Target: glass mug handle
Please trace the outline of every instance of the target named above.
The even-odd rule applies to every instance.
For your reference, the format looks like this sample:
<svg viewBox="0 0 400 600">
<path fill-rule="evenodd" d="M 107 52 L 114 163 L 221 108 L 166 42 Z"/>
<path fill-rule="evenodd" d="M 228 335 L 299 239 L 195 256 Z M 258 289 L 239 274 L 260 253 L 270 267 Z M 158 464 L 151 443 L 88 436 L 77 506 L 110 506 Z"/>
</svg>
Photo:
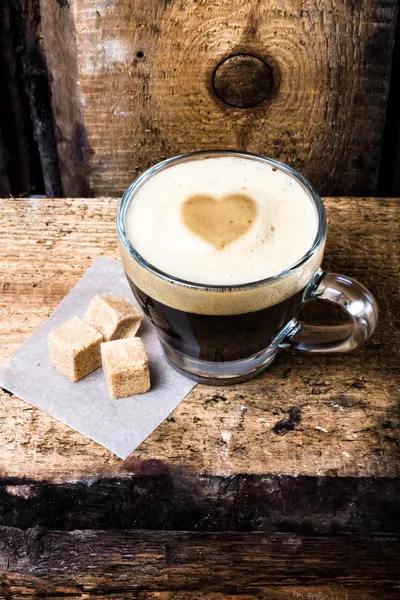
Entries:
<svg viewBox="0 0 400 600">
<path fill-rule="evenodd" d="M 290 330 L 278 346 L 281 348 L 291 348 L 303 351 L 321 353 L 345 352 L 355 349 L 367 340 L 372 334 L 375 328 L 378 316 L 378 306 L 373 296 L 365 287 L 355 280 L 341 274 L 327 273 L 318 270 L 305 293 L 305 301 L 315 298 L 328 301 L 337 305 L 344 309 L 351 318 L 351 322 L 343 325 L 325 326 L 315 326 L 295 320 L 291 322 Z"/>
</svg>

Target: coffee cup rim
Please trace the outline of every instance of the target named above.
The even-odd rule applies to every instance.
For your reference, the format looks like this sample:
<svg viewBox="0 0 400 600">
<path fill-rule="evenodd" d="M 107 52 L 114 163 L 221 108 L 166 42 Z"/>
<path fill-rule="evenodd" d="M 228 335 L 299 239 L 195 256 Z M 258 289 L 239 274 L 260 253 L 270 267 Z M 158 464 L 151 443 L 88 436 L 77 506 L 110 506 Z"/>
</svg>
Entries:
<svg viewBox="0 0 400 600">
<path fill-rule="evenodd" d="M 267 285 L 278 281 L 293 273 L 308 261 L 319 249 L 324 242 L 326 235 L 326 212 L 321 198 L 309 181 L 295 169 L 275 159 L 249 152 L 232 150 L 201 150 L 175 156 L 164 160 L 152 166 L 135 179 L 123 194 L 118 208 L 116 221 L 118 236 L 127 251 L 142 267 L 157 276 L 173 284 L 198 290 L 227 291 L 239 291 Z M 313 244 L 303 256 L 291 266 L 275 275 L 252 282 L 234 285 L 222 285 L 193 282 L 179 278 L 165 272 L 148 262 L 134 247 L 128 237 L 125 224 L 127 211 L 134 195 L 142 185 L 159 172 L 177 163 L 213 157 L 225 157 L 227 156 L 249 158 L 272 165 L 295 179 L 301 184 L 314 203 L 317 212 L 318 222 L 318 229 Z"/>
</svg>

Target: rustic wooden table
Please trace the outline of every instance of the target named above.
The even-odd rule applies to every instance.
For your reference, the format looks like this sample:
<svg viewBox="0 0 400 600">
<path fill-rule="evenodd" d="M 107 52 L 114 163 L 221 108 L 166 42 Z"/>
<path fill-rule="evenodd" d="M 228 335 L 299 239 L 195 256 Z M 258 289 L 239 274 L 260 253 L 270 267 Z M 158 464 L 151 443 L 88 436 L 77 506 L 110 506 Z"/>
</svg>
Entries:
<svg viewBox="0 0 400 600">
<path fill-rule="evenodd" d="M 325 200 L 329 222 L 325 268 L 359 278 L 377 297 L 382 315 L 375 336 L 360 350 L 347 355 L 317 356 L 283 351 L 268 372 L 247 383 L 230 387 L 197 386 L 171 415 L 124 463 L 105 449 L 5 391 L 0 394 L 0 597 L 17 598 L 42 594 L 54 598 L 201 598 L 351 599 L 398 598 L 400 513 L 399 392 L 399 281 L 399 200 L 333 198 Z M 1 289 L 0 350 L 3 363 L 53 310 L 97 255 L 117 257 L 115 219 L 118 199 L 9 199 L 1 201 Z"/>
</svg>

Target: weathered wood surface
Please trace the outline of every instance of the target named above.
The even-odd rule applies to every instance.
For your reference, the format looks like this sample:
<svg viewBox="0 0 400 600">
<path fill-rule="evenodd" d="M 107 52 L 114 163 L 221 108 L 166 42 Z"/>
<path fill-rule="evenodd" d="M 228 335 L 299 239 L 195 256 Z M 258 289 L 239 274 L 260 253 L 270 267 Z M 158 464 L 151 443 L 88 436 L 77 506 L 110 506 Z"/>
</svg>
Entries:
<svg viewBox="0 0 400 600">
<path fill-rule="evenodd" d="M 256 600 L 376 600 L 379 596 L 379 600 L 397 600 L 399 594 L 398 590 L 375 588 L 366 589 L 348 588 L 333 585 L 331 586 L 289 587 L 283 586 L 263 588 L 257 592 Z M 208 591 L 203 592 L 199 591 L 125 591 L 118 593 L 111 593 L 107 590 L 105 594 L 90 593 L 86 592 L 74 594 L 67 589 L 64 593 L 60 591 L 57 595 L 45 596 L 51 600 L 60 600 L 64 598 L 72 600 L 127 600 L 254 600 L 255 596 L 253 592 L 241 594 L 233 593 L 223 593 Z M 43 597 L 38 591 L 37 596 L 30 586 L 24 588 L 12 585 L 4 585 L 5 600 L 19 600 L 26 597 Z M 14 588 L 19 591 L 13 593 Z M 46 587 L 42 584 L 42 589 Z"/>
<path fill-rule="evenodd" d="M 329 224 L 325 268 L 357 277 L 376 294 L 381 311 L 377 332 L 364 348 L 351 354 L 326 357 L 283 351 L 274 365 L 261 376 L 245 384 L 228 387 L 197 386 L 169 419 L 160 426 L 124 464 L 106 450 L 16 398 L 2 394 L 0 463 L 4 476 L 66 481 L 70 478 L 147 472 L 143 464 L 156 459 L 167 468 L 185 468 L 199 474 L 226 475 L 243 474 L 330 475 L 365 477 L 391 477 L 399 474 L 398 427 L 398 383 L 399 349 L 398 265 L 399 212 L 395 200 L 365 199 L 326 199 Z M 116 199 L 58 200 L 27 199 L 23 201 L 2 200 L 0 269 L 2 274 L 0 334 L 1 361 L 5 361 L 51 312 L 82 275 L 95 256 L 117 257 L 115 225 Z M 293 418 L 293 407 L 297 407 L 301 417 Z"/>
<path fill-rule="evenodd" d="M 376 600 L 377 596 L 381 600 L 398 600 L 398 591 L 379 588 L 364 589 L 346 588 L 335 586 L 289 587 L 278 586 L 261 589 L 257 594 L 257 600 Z M 73 600 L 105 600 L 151 600 L 254 600 L 254 593 L 234 594 L 193 591 L 188 591 L 164 591 L 160 592 L 142 591 L 136 591 L 117 593 L 108 593 L 99 595 L 95 593 L 71 594 L 67 590 L 64 595 L 59 594 L 46 597 L 52 600 L 60 600 L 64 597 Z M 7 592 L 6 600 L 18 599 L 28 597 L 44 597 L 39 594 L 35 596 L 31 588 L 24 588 L 23 596 Z M 7 589 L 13 589 L 12 585 Z"/>
<path fill-rule="evenodd" d="M 45 46 L 47 66 L 51 75 L 51 82 L 53 113 L 57 131 L 57 148 L 63 196 L 81 196 L 85 197 L 90 195 L 88 169 L 89 156 L 84 123 L 84 111 L 79 88 L 76 42 L 76 35 L 72 9 L 69 1 L 53 1 L 45 2 L 38 0 L 41 5 L 41 21 L 44 34 L 43 42 Z"/>
<path fill-rule="evenodd" d="M 29 100 L 30 114 L 27 110 L 23 120 L 28 121 L 33 130 L 33 134 L 35 141 L 35 149 L 39 151 L 41 168 L 37 165 L 32 165 L 33 175 L 42 182 L 42 175 L 45 192 L 49 196 L 58 197 L 62 195 L 62 190 L 56 141 L 56 133 L 51 101 L 51 92 L 49 78 L 43 44 L 39 0 L 14 0 L 11 7 L 16 10 L 17 14 L 13 37 L 18 29 L 21 44 L 18 51 L 22 67 L 20 77 L 24 83 L 26 94 Z M 24 170 L 24 156 L 21 156 L 20 161 L 22 167 L 18 165 L 14 176 L 18 177 Z M 13 134 L 17 133 L 18 138 L 21 130 L 21 114 L 17 114 L 16 119 L 17 127 Z"/>
<path fill-rule="evenodd" d="M 188 2 L 164 0 L 135 1 L 41 0 L 43 37 L 52 84 L 53 109 L 57 123 L 58 146 L 65 194 L 71 194 L 119 195 L 139 172 L 165 157 L 204 148 L 233 148 L 250 150 L 274 157 L 301 169 L 324 195 L 370 195 L 375 193 L 387 97 L 397 4 L 396 0 L 367 0 L 363 2 L 276 0 L 243 2 L 239 0 Z M 271 68 L 273 79 L 272 91 L 262 103 L 249 108 L 235 108 L 221 101 L 212 87 L 212 73 L 222 60 L 239 53 L 256 55 Z M 252 82 L 250 73 L 249 80 L 236 82 L 245 95 Z M 236 84 L 227 81 L 225 91 Z M 254 77 L 264 77 L 262 69 Z"/>
<path fill-rule="evenodd" d="M 56 484 L 50 481 L 39 482 L 26 479 L 13 479 L 3 476 L 0 481 L 0 525 L 24 528 L 41 527 L 67 530 L 82 529 L 130 529 L 202 531 L 214 532 L 225 531 L 295 532 L 304 535 L 334 535 L 339 533 L 358 534 L 363 533 L 400 534 L 399 479 L 377 478 L 358 478 L 319 476 L 300 477 L 280 475 L 201 475 L 182 469 L 168 469 L 163 465 L 165 473 L 156 470 L 156 466 L 151 460 L 141 462 L 142 468 L 149 470 L 147 475 L 134 473 L 118 477 L 118 472 L 111 478 L 92 478 L 84 480 L 69 480 Z M 90 462 L 91 457 L 89 453 L 85 461 Z"/>
<path fill-rule="evenodd" d="M 325 267 L 360 278 L 376 295 L 382 312 L 376 336 L 362 349 L 346 356 L 315 357 L 283 351 L 269 371 L 244 385 L 213 388 L 198 385 L 165 422 L 123 463 L 108 451 L 6 392 L 0 394 L 0 597 L 99 598 L 155 600 L 187 599 L 365 600 L 398 598 L 399 550 L 400 521 L 398 375 L 399 344 L 398 275 L 398 200 L 340 198 L 326 200 L 329 228 Z M 115 228 L 116 199 L 58 200 L 0 200 L 0 269 L 2 274 L 0 304 L 0 361 L 5 361 L 58 304 L 97 255 L 117 256 Z M 237 533 L 203 533 L 223 530 Z"/>
<path fill-rule="evenodd" d="M 108 594 L 112 592 L 165 592 L 227 594 L 224 598 L 242 594 L 248 597 L 285 599 L 290 598 L 369 598 L 370 589 L 374 587 L 378 598 L 393 597 L 389 589 L 398 587 L 400 555 L 398 538 L 377 536 L 353 538 L 300 537 L 288 534 L 277 535 L 229 533 L 203 534 L 168 532 L 118 531 L 83 531 L 67 532 L 0 528 L 0 569 L 4 571 L 4 590 L 15 594 L 28 595 L 32 588 L 38 593 L 55 594 Z M 312 596 L 314 586 L 328 586 L 333 584 L 333 594 Z M 287 593 L 292 585 L 292 595 Z M 342 595 L 337 594 L 340 585 Z"/>
</svg>

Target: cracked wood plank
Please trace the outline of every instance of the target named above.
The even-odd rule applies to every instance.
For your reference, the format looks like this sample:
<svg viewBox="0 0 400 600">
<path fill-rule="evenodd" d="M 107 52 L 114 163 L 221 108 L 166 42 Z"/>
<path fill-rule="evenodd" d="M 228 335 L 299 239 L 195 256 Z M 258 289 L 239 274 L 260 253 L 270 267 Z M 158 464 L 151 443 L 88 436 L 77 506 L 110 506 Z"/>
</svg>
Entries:
<svg viewBox="0 0 400 600">
<path fill-rule="evenodd" d="M 29 595 L 34 590 L 38 593 L 66 595 L 81 594 L 96 595 L 122 592 L 129 593 L 138 590 L 143 592 L 210 593 L 210 598 L 219 593 L 225 598 L 238 595 L 262 598 L 334 598 L 341 588 L 341 598 L 367 599 L 374 587 L 378 598 L 393 598 L 398 585 L 399 541 L 397 537 L 370 536 L 350 537 L 303 537 L 290 534 L 275 535 L 236 533 L 201 534 L 152 531 L 77 531 L 71 532 L 35 530 L 22 530 L 1 527 L 0 532 L 0 568 L 3 572 L 2 584 L 4 591 Z M 333 595 L 310 596 L 317 586 L 333 587 Z M 291 585 L 293 595 L 288 594 Z"/>
<path fill-rule="evenodd" d="M 52 84 L 53 108 L 58 124 L 58 144 L 64 188 L 74 195 L 85 188 L 95 195 L 119 195 L 141 171 L 164 158 L 198 149 L 233 148 L 258 152 L 281 160 L 301 170 L 324 195 L 375 194 L 388 90 L 397 6 L 396 0 L 337 1 L 315 0 L 307 2 L 272 0 L 268 2 L 233 0 L 191 2 L 156 0 L 137 2 L 133 0 L 108 1 L 76 0 L 65 1 L 41 0 L 43 36 Z M 259 57 L 271 67 L 274 82 L 272 92 L 262 104 L 244 109 L 231 107 L 219 100 L 213 91 L 212 72 L 227 55 L 249 53 Z"/>
</svg>

